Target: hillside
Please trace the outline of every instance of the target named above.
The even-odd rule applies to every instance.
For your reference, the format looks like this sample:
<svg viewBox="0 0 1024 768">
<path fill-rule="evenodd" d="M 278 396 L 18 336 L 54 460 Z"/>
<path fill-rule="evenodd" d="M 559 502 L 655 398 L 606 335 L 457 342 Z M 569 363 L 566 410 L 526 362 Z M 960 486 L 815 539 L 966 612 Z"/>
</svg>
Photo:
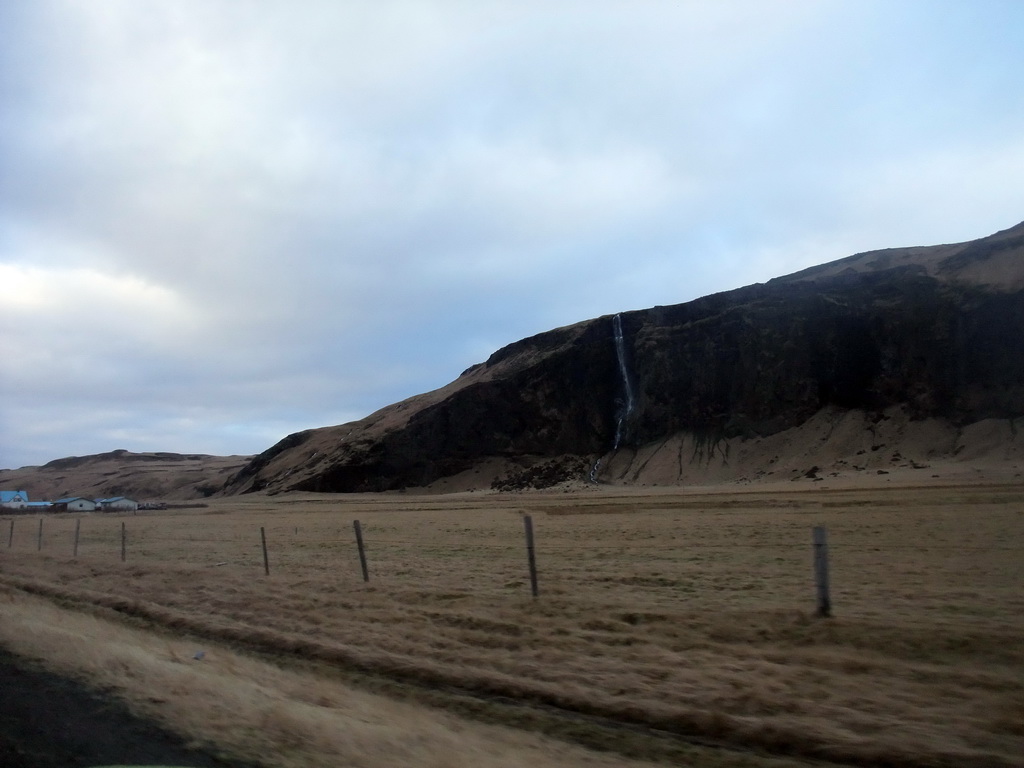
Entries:
<svg viewBox="0 0 1024 768">
<path fill-rule="evenodd" d="M 26 490 L 32 500 L 51 500 L 71 496 L 94 498 L 125 496 L 141 501 L 152 500 L 184 500 L 202 498 L 222 487 L 226 479 L 243 467 L 251 457 L 239 456 L 222 457 L 196 454 L 158 453 L 133 453 L 123 449 L 101 454 L 57 459 L 44 465 L 0 470 L 0 488 Z"/>
<path fill-rule="evenodd" d="M 427 487 L 439 489 L 544 487 L 560 483 L 686 484 L 804 478 L 899 470 L 922 472 L 935 462 L 988 461 L 1014 472 L 1021 453 L 1016 419 L 1024 414 L 1024 223 L 989 237 L 961 244 L 883 250 L 856 255 L 778 279 L 676 305 L 606 316 L 546 332 L 505 347 L 443 388 L 391 405 L 360 421 L 293 434 L 250 461 L 226 483 L 223 493 L 302 491 L 347 492 Z"/>
</svg>

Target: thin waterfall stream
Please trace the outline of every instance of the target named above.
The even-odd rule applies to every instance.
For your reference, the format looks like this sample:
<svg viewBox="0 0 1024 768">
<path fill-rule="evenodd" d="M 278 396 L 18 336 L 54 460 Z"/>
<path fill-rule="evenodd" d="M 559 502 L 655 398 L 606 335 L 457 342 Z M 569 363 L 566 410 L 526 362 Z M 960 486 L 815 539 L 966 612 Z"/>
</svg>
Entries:
<svg viewBox="0 0 1024 768">
<path fill-rule="evenodd" d="M 635 407 L 635 402 L 632 385 L 628 372 L 621 318 L 621 314 L 616 314 L 613 319 L 614 337 L 619 369 L 625 394 L 625 402 L 620 406 L 613 449 L 618 450 L 622 436 L 623 426 L 632 413 Z"/>
<path fill-rule="evenodd" d="M 625 425 L 635 409 L 635 399 L 632 382 L 629 374 L 626 356 L 624 336 L 622 326 L 621 314 L 617 313 L 613 318 L 613 334 L 618 366 L 625 398 L 618 402 L 616 429 L 612 451 L 617 451 L 622 439 Z M 590 482 L 596 482 L 601 463 L 600 457 L 592 467 L 589 476 Z"/>
</svg>

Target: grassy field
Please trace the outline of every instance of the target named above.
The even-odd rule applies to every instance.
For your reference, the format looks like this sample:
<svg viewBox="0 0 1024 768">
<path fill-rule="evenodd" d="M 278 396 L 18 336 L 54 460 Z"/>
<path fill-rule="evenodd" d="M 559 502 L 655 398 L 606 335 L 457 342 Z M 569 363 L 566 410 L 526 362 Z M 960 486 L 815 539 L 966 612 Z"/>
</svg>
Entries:
<svg viewBox="0 0 1024 768">
<path fill-rule="evenodd" d="M 711 765 L 780 765 L 792 758 L 861 765 L 1024 765 L 1024 486 L 982 486 L 791 491 L 785 488 L 722 492 L 639 491 L 500 495 L 313 497 L 248 497 L 215 501 L 206 510 L 82 517 L 77 559 L 72 556 L 76 517 L 46 517 L 40 551 L 37 518 L 19 517 L 0 528 L 0 582 L 13 594 L 35 593 L 71 607 L 127 618 L 151 632 L 198 638 L 271 658 L 279 666 L 306 665 L 306 674 L 396 698 L 643 759 Z M 810 530 L 816 525 L 828 526 L 834 618 L 816 620 Z M 540 596 L 531 598 L 523 529 L 524 513 L 534 520 Z M 361 520 L 371 580 L 363 583 L 351 524 Z M 271 573 L 264 575 L 259 528 L 266 531 Z M 126 562 L 121 562 L 121 523 L 126 531 Z"/>
</svg>

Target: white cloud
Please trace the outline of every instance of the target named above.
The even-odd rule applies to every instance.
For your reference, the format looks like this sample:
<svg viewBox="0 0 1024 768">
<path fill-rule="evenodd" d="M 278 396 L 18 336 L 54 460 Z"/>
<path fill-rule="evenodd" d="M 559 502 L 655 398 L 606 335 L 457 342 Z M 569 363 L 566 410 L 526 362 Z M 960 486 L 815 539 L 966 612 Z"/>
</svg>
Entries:
<svg viewBox="0 0 1024 768">
<path fill-rule="evenodd" d="M 75 268 L 67 270 L 10 264 L 0 264 L 0 281 L 7 289 L 3 308 L 13 316 L 31 314 L 39 318 L 72 311 L 87 322 L 96 317 L 102 322 L 109 316 L 131 317 L 137 319 L 127 330 L 142 337 L 156 328 L 165 333 L 172 328 L 177 332 L 196 326 L 195 310 L 189 307 L 174 292 L 131 275 L 111 275 L 87 268 Z"/>
</svg>

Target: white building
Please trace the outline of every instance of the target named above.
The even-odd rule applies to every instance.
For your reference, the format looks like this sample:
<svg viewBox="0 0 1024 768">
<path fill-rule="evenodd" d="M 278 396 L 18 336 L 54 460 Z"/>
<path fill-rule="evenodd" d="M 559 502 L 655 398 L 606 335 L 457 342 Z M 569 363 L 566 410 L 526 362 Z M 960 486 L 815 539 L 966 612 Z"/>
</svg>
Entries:
<svg viewBox="0 0 1024 768">
<path fill-rule="evenodd" d="M 17 491 L 0 491 L 0 507 L 11 509 L 24 509 L 29 502 L 29 497 L 26 491 L 21 490 Z"/>
<path fill-rule="evenodd" d="M 97 506 L 96 502 L 90 499 L 79 497 L 71 497 L 57 500 L 54 504 L 55 509 L 60 511 L 79 512 L 91 512 L 96 510 Z"/>
<path fill-rule="evenodd" d="M 134 500 L 124 497 L 111 497 L 113 498 L 101 499 L 95 501 L 100 510 L 105 511 L 137 511 L 138 507 L 138 502 Z"/>
</svg>

